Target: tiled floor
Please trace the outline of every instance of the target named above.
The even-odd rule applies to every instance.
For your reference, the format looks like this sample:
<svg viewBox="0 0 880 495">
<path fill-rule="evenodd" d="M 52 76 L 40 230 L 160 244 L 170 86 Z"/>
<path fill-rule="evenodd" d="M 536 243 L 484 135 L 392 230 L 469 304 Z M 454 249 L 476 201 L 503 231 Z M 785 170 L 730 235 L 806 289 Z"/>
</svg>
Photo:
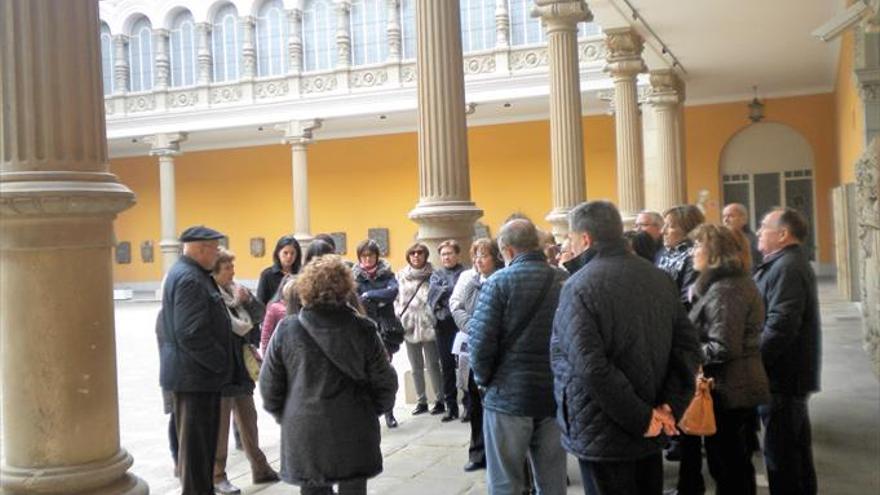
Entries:
<svg viewBox="0 0 880 495">
<path fill-rule="evenodd" d="M 861 324 L 856 306 L 840 300 L 833 285 L 826 281 L 821 286 L 824 345 L 823 390 L 811 400 L 815 455 L 821 494 L 880 494 L 880 386 L 871 371 L 867 356 L 861 348 Z M 167 417 L 163 415 L 158 382 L 158 365 L 153 324 L 158 307 L 157 303 L 118 303 L 116 310 L 122 444 L 136 458 L 131 471 L 148 482 L 154 495 L 178 493 L 166 440 Z M 395 430 L 383 429 L 382 449 L 385 456 L 385 472 L 369 482 L 370 494 L 486 494 L 484 472 L 464 473 L 461 468 L 466 461 L 467 426 L 459 422 L 441 424 L 438 418 L 426 415 L 413 418 L 406 413 L 413 407 L 404 404 L 401 390 L 396 411 L 402 424 Z M 230 451 L 229 476 L 246 494 L 259 493 L 265 495 L 299 493 L 297 488 L 283 484 L 251 486 L 249 468 L 242 452 Z M 277 467 L 279 456 L 279 428 L 267 414 L 261 414 L 259 424 L 261 442 L 270 461 Z M 570 494 L 583 493 L 576 461 L 569 456 Z M 408 367 L 404 353 L 398 353 L 394 363 L 401 376 Z M 673 486 L 677 467 L 669 463 L 666 467 L 667 486 Z M 758 485 L 767 486 L 761 474 Z"/>
</svg>

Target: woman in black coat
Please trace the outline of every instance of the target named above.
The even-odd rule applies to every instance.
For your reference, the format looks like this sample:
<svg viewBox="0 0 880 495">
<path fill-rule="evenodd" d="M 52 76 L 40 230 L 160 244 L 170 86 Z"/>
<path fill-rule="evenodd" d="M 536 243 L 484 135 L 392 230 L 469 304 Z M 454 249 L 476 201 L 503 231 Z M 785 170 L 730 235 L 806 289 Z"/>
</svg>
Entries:
<svg viewBox="0 0 880 495">
<path fill-rule="evenodd" d="M 690 236 L 694 242 L 693 255 L 694 268 L 699 274 L 693 289 L 697 298 L 689 315 L 699 333 L 703 354 L 703 371 L 705 376 L 714 380 L 714 388 L 712 392 L 717 433 L 704 439 L 709 470 L 716 483 L 716 493 L 720 495 L 756 493 L 755 474 L 751 459 L 752 450 L 747 442 L 751 429 L 750 419 L 753 415 L 755 407 L 769 401 L 769 384 L 762 362 L 759 346 L 764 317 L 764 308 L 761 296 L 744 262 L 742 248 L 748 249 L 747 243 L 739 243 L 735 233 L 724 227 L 706 224 L 697 228 Z"/>
<path fill-rule="evenodd" d="M 295 275 L 300 271 L 302 260 L 302 251 L 299 243 L 292 234 L 279 238 L 273 252 L 273 265 L 263 270 L 260 276 L 257 289 L 257 299 L 265 305 L 277 294 L 282 279 L 287 275 Z"/>
<path fill-rule="evenodd" d="M 388 361 L 374 324 L 346 303 L 354 292 L 354 280 L 349 269 L 337 255 L 326 255 L 315 259 L 305 267 L 296 280 L 296 290 L 303 306 L 299 314 L 284 318 L 269 345 L 259 379 L 265 409 L 271 413 L 281 425 L 281 478 L 286 482 L 300 486 L 303 494 L 333 494 L 332 485 L 339 484 L 339 494 L 365 494 L 367 480 L 383 471 L 378 416 L 392 407 L 397 389 L 397 376 Z"/>
<path fill-rule="evenodd" d="M 690 309 L 691 305 L 690 288 L 696 279 L 697 275 L 693 268 L 692 251 L 693 242 L 687 237 L 693 230 L 705 221 L 705 217 L 697 207 L 692 205 L 682 205 L 671 208 L 664 212 L 664 225 L 662 231 L 663 247 L 657 255 L 656 266 L 665 272 L 675 281 L 680 293 L 680 298 L 686 309 Z"/>
</svg>

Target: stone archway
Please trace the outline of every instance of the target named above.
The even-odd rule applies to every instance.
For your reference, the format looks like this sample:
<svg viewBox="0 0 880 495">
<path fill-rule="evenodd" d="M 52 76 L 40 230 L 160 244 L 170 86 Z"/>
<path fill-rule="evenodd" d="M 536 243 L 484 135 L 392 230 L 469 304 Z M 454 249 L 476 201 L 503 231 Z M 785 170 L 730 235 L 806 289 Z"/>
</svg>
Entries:
<svg viewBox="0 0 880 495">
<path fill-rule="evenodd" d="M 753 124 L 744 128 L 731 137 L 722 150 L 720 161 L 721 190 L 723 203 L 740 202 L 749 208 L 751 228 L 756 229 L 763 215 L 775 206 L 788 206 L 799 210 L 808 218 L 811 228 L 809 241 L 805 244 L 815 253 L 816 245 L 814 232 L 816 228 L 814 173 L 815 159 L 811 145 L 801 134 L 785 124 L 769 122 Z"/>
</svg>

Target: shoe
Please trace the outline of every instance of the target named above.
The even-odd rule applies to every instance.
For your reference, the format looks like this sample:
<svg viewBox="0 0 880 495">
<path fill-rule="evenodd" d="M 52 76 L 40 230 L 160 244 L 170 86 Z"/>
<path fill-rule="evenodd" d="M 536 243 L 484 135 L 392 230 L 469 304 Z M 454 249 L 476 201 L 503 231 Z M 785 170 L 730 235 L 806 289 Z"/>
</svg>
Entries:
<svg viewBox="0 0 880 495">
<path fill-rule="evenodd" d="M 214 490 L 216 494 L 223 495 L 237 495 L 241 493 L 241 490 L 227 480 L 222 481 L 214 484 Z"/>
<path fill-rule="evenodd" d="M 486 468 L 486 466 L 485 462 L 480 463 L 471 461 L 466 464 L 465 464 L 464 468 L 463 468 L 465 472 L 472 472 L 484 469 Z"/>
<path fill-rule="evenodd" d="M 252 479 L 253 484 L 261 484 L 272 483 L 280 481 L 280 479 L 276 471 L 270 469 L 270 470 L 262 474 L 258 475 L 254 475 Z"/>
<path fill-rule="evenodd" d="M 428 405 L 427 404 L 419 403 L 416 407 L 411 413 L 413 416 L 418 415 L 425 413 L 429 411 Z"/>
<path fill-rule="evenodd" d="M 385 421 L 388 428 L 394 428 L 398 427 L 398 422 L 394 416 L 393 413 L 389 412 L 385 414 Z"/>
<path fill-rule="evenodd" d="M 445 405 L 441 402 L 439 401 L 438 400 L 430 410 L 430 414 L 432 415 L 436 415 L 444 413 L 446 410 Z"/>
<path fill-rule="evenodd" d="M 457 411 L 449 410 L 448 410 L 445 415 L 441 418 L 441 422 L 445 422 L 443 423 L 454 421 L 452 420 L 458 419 L 459 415 Z"/>
</svg>

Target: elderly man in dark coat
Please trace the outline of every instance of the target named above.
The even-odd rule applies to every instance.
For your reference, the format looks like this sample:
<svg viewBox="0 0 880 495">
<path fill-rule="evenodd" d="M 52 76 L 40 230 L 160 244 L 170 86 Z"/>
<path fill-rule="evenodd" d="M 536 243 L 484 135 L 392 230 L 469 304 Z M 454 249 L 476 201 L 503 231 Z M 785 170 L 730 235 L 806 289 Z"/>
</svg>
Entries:
<svg viewBox="0 0 880 495">
<path fill-rule="evenodd" d="M 816 280 L 807 255 L 801 245 L 807 239 L 809 226 L 802 214 L 790 208 L 773 210 L 764 217 L 758 235 L 758 246 L 764 257 L 755 274 L 755 280 L 763 297 L 766 310 L 760 345 L 763 363 L 770 383 L 771 403 L 758 408 L 765 429 L 764 452 L 771 494 L 816 494 L 817 484 L 811 449 L 811 428 L 808 412 L 809 395 L 819 390 L 820 380 L 821 335 Z"/>
<path fill-rule="evenodd" d="M 498 246 L 509 267 L 494 273 L 481 288 L 469 330 L 470 360 L 476 383 L 486 389 L 483 418 L 488 487 L 490 495 L 520 495 L 524 487 L 524 461 L 530 460 L 539 493 L 546 495 L 564 494 L 566 490 L 566 470 L 565 453 L 560 444 L 559 430 L 553 419 L 556 409 L 552 393 L 553 379 L 550 367 L 549 342 L 553 318 L 561 286 L 568 274 L 549 265 L 541 249 L 536 228 L 529 220 L 519 218 L 507 222 L 499 231 Z"/>
<path fill-rule="evenodd" d="M 562 430 L 562 445 L 579 458 L 586 494 L 626 493 L 661 494 L 663 479 L 660 433 L 674 434 L 676 418 L 680 417 L 693 394 L 695 374 L 701 357 L 697 335 L 680 301 L 678 290 L 668 276 L 647 261 L 627 251 L 624 243 L 621 217 L 612 203 L 597 201 L 580 205 L 569 214 L 572 245 L 581 244 L 596 253 L 564 286 L 555 318 L 550 346 L 557 404 L 557 420 Z"/>
<path fill-rule="evenodd" d="M 180 238 L 183 243 L 183 254 L 168 273 L 164 283 L 162 301 L 162 330 L 164 334 L 160 344 L 160 383 L 163 389 L 171 392 L 179 446 L 178 462 L 183 495 L 214 495 L 213 469 L 219 426 L 221 390 L 232 378 L 234 371 L 231 324 L 227 311 L 211 272 L 218 255 L 219 240 L 224 234 L 207 227 L 197 226 L 185 229 Z"/>
</svg>

